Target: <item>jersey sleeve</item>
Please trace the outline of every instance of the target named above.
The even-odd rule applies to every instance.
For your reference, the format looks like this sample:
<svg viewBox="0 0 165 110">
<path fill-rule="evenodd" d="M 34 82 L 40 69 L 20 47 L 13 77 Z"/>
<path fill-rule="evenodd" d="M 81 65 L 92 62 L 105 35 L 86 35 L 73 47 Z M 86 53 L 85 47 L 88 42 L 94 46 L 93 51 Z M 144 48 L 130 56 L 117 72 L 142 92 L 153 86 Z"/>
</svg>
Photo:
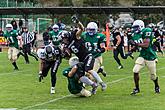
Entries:
<svg viewBox="0 0 165 110">
<path fill-rule="evenodd" d="M 100 43 L 105 43 L 106 41 L 106 36 L 105 35 L 100 33 L 100 41 L 99 39 Z"/>
<path fill-rule="evenodd" d="M 66 77 L 68 77 L 68 74 L 71 70 L 71 68 L 67 68 L 63 70 L 63 75 Z"/>
<path fill-rule="evenodd" d="M 44 49 L 38 49 L 37 52 L 38 57 L 41 59 L 45 59 Z"/>
</svg>

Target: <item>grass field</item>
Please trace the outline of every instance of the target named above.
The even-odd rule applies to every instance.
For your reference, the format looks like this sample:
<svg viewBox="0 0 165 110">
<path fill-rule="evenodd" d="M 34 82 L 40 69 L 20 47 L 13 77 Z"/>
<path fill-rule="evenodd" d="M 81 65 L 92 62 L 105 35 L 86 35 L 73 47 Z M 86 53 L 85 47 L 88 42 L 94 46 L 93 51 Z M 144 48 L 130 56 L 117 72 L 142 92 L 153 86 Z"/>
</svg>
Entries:
<svg viewBox="0 0 165 110">
<path fill-rule="evenodd" d="M 82 98 L 76 97 L 70 94 L 67 89 L 67 85 L 66 78 L 62 74 L 63 69 L 68 66 L 67 61 L 64 60 L 57 74 L 57 78 L 56 93 L 52 95 L 50 93 L 50 76 L 46 77 L 42 83 L 38 82 L 38 63 L 34 59 L 30 58 L 30 64 L 25 64 L 23 57 L 19 56 L 18 65 L 20 69 L 19 71 L 14 71 L 12 66 L 7 58 L 7 53 L 0 53 L 0 108 L 15 108 L 21 110 L 134 110 L 132 109 L 141 110 L 165 110 L 165 57 L 159 57 L 159 61 L 157 65 L 157 74 L 159 75 L 159 79 L 161 90 L 161 94 L 154 94 L 154 88 L 153 83 L 150 79 L 146 67 L 141 72 L 140 77 L 140 83 L 141 93 L 135 96 L 131 96 L 130 93 L 134 86 L 133 81 L 133 77 L 132 69 L 134 65 L 134 61 L 130 57 L 126 60 L 121 60 L 124 67 L 121 71 L 117 69 L 117 65 L 112 56 L 111 52 L 104 53 L 104 65 L 108 75 L 107 77 L 102 77 L 105 82 L 107 83 L 108 87 L 106 91 L 102 92 L 100 86 L 98 89 L 97 94 L 91 97 L 87 98 Z M 135 58 L 137 57 L 137 54 L 134 54 Z"/>
</svg>

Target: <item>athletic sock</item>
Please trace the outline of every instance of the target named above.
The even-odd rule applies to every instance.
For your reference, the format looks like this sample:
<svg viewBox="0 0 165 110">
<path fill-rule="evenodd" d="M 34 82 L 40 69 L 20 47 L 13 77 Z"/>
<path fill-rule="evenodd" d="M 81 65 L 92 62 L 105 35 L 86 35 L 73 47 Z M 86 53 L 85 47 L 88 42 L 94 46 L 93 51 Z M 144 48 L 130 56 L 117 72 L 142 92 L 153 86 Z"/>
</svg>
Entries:
<svg viewBox="0 0 165 110">
<path fill-rule="evenodd" d="M 82 76 L 79 80 L 83 83 L 87 84 L 88 85 L 92 85 L 93 83 L 88 77 L 84 76 Z"/>
<path fill-rule="evenodd" d="M 18 69 L 18 67 L 15 61 L 14 63 L 13 61 L 12 65 L 13 65 L 15 69 Z"/>
<path fill-rule="evenodd" d="M 95 78 L 98 83 L 99 83 L 103 82 L 101 78 L 97 73 L 98 72 L 96 72 L 92 70 L 91 69 L 91 73 L 94 78 Z"/>
</svg>

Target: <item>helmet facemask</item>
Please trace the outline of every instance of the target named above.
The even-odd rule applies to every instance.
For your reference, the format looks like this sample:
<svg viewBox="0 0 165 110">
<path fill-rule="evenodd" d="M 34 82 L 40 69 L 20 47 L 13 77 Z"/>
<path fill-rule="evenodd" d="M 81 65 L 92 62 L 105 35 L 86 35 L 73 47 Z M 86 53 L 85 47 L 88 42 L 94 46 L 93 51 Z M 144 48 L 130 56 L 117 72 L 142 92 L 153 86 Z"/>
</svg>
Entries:
<svg viewBox="0 0 165 110">
<path fill-rule="evenodd" d="M 92 36 L 96 34 L 98 30 L 98 27 L 96 23 L 94 22 L 90 22 L 89 24 L 88 22 L 87 29 L 86 30 L 89 36 Z"/>
</svg>

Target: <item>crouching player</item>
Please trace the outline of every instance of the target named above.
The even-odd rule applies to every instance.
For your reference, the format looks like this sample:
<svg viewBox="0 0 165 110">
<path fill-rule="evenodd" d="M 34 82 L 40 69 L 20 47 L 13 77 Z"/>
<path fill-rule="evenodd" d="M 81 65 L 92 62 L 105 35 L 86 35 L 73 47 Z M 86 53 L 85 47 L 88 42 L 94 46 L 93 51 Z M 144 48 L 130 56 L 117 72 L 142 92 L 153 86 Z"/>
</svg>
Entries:
<svg viewBox="0 0 165 110">
<path fill-rule="evenodd" d="M 89 78 L 85 76 L 84 64 L 79 62 L 79 61 L 78 57 L 72 57 L 71 59 L 70 57 L 69 63 L 70 67 L 65 69 L 63 72 L 63 75 L 67 77 L 68 81 L 68 89 L 70 93 L 78 96 L 82 96 L 89 97 L 93 94 L 96 94 L 96 90 L 98 85 L 94 82 L 89 79 Z M 87 90 L 83 87 L 83 83 L 87 85 L 88 85 L 92 86 L 92 91 Z"/>
</svg>

